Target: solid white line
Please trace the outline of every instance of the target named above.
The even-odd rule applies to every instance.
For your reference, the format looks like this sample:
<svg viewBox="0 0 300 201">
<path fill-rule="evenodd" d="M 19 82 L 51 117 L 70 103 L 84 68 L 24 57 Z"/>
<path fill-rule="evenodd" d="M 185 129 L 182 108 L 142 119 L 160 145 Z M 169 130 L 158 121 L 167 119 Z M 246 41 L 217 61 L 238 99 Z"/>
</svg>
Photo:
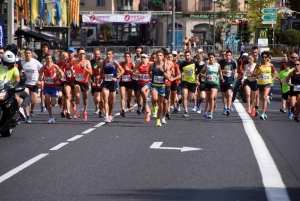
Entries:
<svg viewBox="0 0 300 201">
<path fill-rule="evenodd" d="M 82 135 L 78 135 L 74 136 L 74 137 L 67 140 L 67 141 L 71 142 L 69 141 L 74 141 L 84 136 Z"/>
<path fill-rule="evenodd" d="M 61 143 L 54 147 L 50 149 L 52 151 L 57 150 L 68 144 L 68 142 L 63 142 L 65 143 Z"/>
<path fill-rule="evenodd" d="M 41 154 L 31 159 L 17 167 L 8 172 L 0 177 L 0 183 L 1 183 L 11 177 L 27 167 L 31 165 L 44 157 L 48 155 L 48 153 L 43 153 L 45 154 Z"/>
<path fill-rule="evenodd" d="M 94 127 L 98 128 L 105 124 L 105 122 L 102 122 L 98 124 L 94 126 Z"/>
<path fill-rule="evenodd" d="M 94 129 L 95 131 L 95 128 L 91 128 L 83 132 L 81 133 L 83 134 L 87 134 L 93 131 Z"/>
<path fill-rule="evenodd" d="M 290 200 L 278 169 L 276 165 L 261 136 L 257 130 L 254 123 L 249 115 L 247 114 L 245 109 L 241 103 L 236 103 L 235 101 L 234 105 L 238 113 L 242 120 L 245 131 L 250 141 L 255 156 L 258 163 L 266 193 L 268 201 L 288 201 Z"/>
</svg>

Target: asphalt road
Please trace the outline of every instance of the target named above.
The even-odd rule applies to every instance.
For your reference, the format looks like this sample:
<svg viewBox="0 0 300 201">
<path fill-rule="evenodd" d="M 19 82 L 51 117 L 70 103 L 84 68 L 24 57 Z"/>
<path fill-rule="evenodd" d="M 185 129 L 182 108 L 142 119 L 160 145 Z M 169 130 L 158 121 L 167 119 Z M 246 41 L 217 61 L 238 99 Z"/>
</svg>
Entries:
<svg viewBox="0 0 300 201">
<path fill-rule="evenodd" d="M 218 107 L 212 120 L 205 119 L 202 114 L 190 111 L 190 116 L 186 118 L 181 117 L 182 112 L 172 115 L 171 120 L 167 120 L 167 124 L 156 128 L 154 118 L 146 123 L 143 116 L 139 116 L 134 112 L 127 112 L 125 118 L 116 115 L 113 122 L 109 124 L 104 124 L 102 119 L 93 114 L 93 104 L 90 98 L 88 121 L 84 123 L 81 118 L 74 120 L 68 120 L 60 117 L 60 112 L 58 108 L 54 109 L 56 121 L 55 125 L 47 125 L 48 113 L 40 113 L 37 107 L 31 124 L 20 123 L 10 138 L 0 138 L 0 200 L 161 200 L 250 200 L 300 200 L 300 136 L 300 124 L 288 119 L 286 114 L 279 113 L 280 103 L 280 85 L 275 83 L 275 90 L 272 103 L 268 107 L 268 119 L 265 121 L 245 115 L 244 103 L 235 102 L 235 111 L 228 117 L 222 115 L 221 99 L 219 93 L 217 98 Z M 114 114 L 121 112 L 118 100 L 115 107 Z M 185 152 L 184 146 L 199 149 Z"/>
</svg>

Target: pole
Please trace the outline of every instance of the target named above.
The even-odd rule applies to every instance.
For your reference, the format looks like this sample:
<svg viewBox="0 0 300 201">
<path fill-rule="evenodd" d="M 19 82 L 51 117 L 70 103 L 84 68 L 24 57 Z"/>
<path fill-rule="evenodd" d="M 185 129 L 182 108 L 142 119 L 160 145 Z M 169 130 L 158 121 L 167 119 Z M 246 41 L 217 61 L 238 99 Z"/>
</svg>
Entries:
<svg viewBox="0 0 300 201">
<path fill-rule="evenodd" d="M 172 33 L 171 38 L 171 51 L 175 50 L 174 49 L 174 45 L 175 33 L 175 0 L 172 0 L 172 24 L 171 35 Z"/>
<path fill-rule="evenodd" d="M 210 20 L 211 16 L 209 14 L 209 22 L 208 35 L 208 41 L 211 41 L 211 37 L 210 24 Z"/>
<path fill-rule="evenodd" d="M 167 26 L 166 27 L 167 31 L 166 29 L 167 34 L 166 41 L 166 48 L 168 48 L 168 36 L 169 26 L 168 21 L 169 15 L 167 15 Z"/>
<path fill-rule="evenodd" d="M 7 36 L 8 40 L 8 44 L 12 44 L 14 40 L 14 1 L 7 1 L 7 31 L 8 35 Z"/>
<path fill-rule="evenodd" d="M 273 49 L 274 47 L 274 24 L 272 22 L 272 39 Z"/>
<path fill-rule="evenodd" d="M 214 16 L 213 20 L 214 18 L 213 23 L 213 53 L 215 53 L 215 3 L 217 2 L 213 1 L 214 5 Z"/>
<path fill-rule="evenodd" d="M 177 25 L 176 23 L 177 27 L 176 30 L 177 30 L 176 34 L 177 32 L 176 39 L 177 42 L 176 43 L 177 49 L 179 49 L 178 46 L 179 46 L 178 41 L 179 43 L 179 36 L 178 38 L 179 32 L 178 27 L 178 23 L 179 19 L 178 21 L 179 18 L 177 18 Z"/>
</svg>

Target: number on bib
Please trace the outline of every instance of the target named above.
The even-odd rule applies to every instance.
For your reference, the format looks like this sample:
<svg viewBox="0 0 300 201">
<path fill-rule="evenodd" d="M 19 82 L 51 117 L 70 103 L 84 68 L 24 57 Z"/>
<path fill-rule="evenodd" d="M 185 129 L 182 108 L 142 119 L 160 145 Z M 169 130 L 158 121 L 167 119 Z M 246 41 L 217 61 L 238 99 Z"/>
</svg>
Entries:
<svg viewBox="0 0 300 201">
<path fill-rule="evenodd" d="M 147 74 L 141 74 L 140 76 L 140 80 L 147 81 L 149 80 L 149 75 Z"/>
<path fill-rule="evenodd" d="M 226 73 L 223 73 L 223 76 L 227 77 L 231 77 L 232 73 L 232 71 L 230 71 Z"/>
<path fill-rule="evenodd" d="M 300 85 L 293 85 L 293 91 L 299 92 L 300 90 Z"/>
<path fill-rule="evenodd" d="M 131 76 L 129 75 L 122 75 L 122 81 L 125 82 L 130 82 L 131 80 Z"/>
<path fill-rule="evenodd" d="M 190 76 L 194 75 L 193 74 L 193 70 L 185 70 L 185 75 Z"/>
<path fill-rule="evenodd" d="M 154 76 L 154 78 L 153 82 L 156 83 L 160 83 L 160 84 L 164 83 L 164 76 Z"/>
<path fill-rule="evenodd" d="M 216 77 L 217 79 L 216 75 L 207 75 L 209 76 L 208 81 L 212 82 L 216 81 Z"/>
<path fill-rule="evenodd" d="M 105 74 L 105 81 L 112 81 L 113 75 L 114 74 Z"/>
<path fill-rule="evenodd" d="M 54 78 L 50 77 L 44 77 L 44 80 L 45 84 L 54 84 Z"/>
<path fill-rule="evenodd" d="M 84 74 L 76 74 L 75 77 L 76 82 L 77 81 L 81 81 L 85 80 Z"/>
<path fill-rule="evenodd" d="M 267 74 L 260 74 L 260 79 L 264 81 L 270 80 L 269 79 L 269 75 Z"/>
</svg>

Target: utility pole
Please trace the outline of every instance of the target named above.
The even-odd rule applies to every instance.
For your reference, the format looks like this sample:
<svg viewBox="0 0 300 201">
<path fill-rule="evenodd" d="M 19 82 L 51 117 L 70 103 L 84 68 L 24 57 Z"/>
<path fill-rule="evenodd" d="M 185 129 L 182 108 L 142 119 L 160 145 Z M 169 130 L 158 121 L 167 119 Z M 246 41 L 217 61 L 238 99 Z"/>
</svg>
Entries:
<svg viewBox="0 0 300 201">
<path fill-rule="evenodd" d="M 175 0 L 172 0 L 172 22 L 171 37 L 171 51 L 175 50 L 174 49 L 175 41 L 174 42 L 175 36 Z"/>
<path fill-rule="evenodd" d="M 216 19 L 215 14 L 215 5 L 217 1 L 218 0 L 212 0 L 214 4 L 214 11 L 213 26 L 213 53 L 215 53 L 215 19 L 216 21 L 215 17 Z"/>
<path fill-rule="evenodd" d="M 7 31 L 8 35 L 7 36 L 8 40 L 8 44 L 12 44 L 14 40 L 14 1 L 7 1 L 7 10 L 8 8 L 7 15 Z"/>
</svg>

